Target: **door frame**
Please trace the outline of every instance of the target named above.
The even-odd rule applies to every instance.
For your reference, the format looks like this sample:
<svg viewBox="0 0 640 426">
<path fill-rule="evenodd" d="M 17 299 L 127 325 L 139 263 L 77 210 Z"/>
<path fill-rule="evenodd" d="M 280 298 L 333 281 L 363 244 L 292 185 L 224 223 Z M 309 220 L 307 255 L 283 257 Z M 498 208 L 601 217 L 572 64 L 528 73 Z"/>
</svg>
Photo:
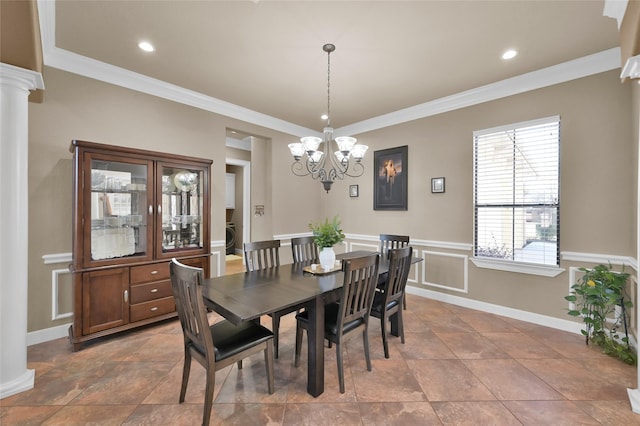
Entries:
<svg viewBox="0 0 640 426">
<path fill-rule="evenodd" d="M 242 234 L 243 242 L 250 241 L 251 216 L 250 213 L 251 206 L 250 202 L 251 186 L 251 165 L 250 161 L 230 158 L 226 158 L 224 163 L 231 165 L 241 167 L 243 171 L 243 180 L 242 195 L 243 199 L 242 220 L 243 230 Z"/>
</svg>

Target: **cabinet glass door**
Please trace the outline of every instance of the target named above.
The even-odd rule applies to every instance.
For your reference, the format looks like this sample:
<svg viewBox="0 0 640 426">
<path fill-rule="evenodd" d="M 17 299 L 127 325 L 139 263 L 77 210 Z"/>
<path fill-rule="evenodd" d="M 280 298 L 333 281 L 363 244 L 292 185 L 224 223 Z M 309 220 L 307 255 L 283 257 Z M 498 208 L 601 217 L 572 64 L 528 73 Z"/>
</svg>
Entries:
<svg viewBox="0 0 640 426">
<path fill-rule="evenodd" d="M 93 263 L 102 261 L 106 262 L 114 259 L 131 258 L 137 260 L 151 256 L 152 227 L 150 214 L 152 189 L 149 188 L 152 164 L 148 162 L 131 162 L 114 160 L 113 157 L 104 157 L 88 154 L 92 158 L 85 163 L 90 165 L 89 176 L 85 176 L 91 189 L 89 200 L 85 200 L 85 206 L 90 212 L 90 224 L 85 223 L 85 232 L 89 233 L 90 255 L 84 257 Z"/>
<path fill-rule="evenodd" d="M 161 184 L 161 220 L 162 238 L 160 244 L 162 254 L 174 254 L 179 251 L 195 251 L 202 252 L 204 246 L 203 241 L 203 221 L 204 201 L 203 192 L 206 175 L 203 169 L 183 167 L 174 165 L 160 164 L 159 169 Z"/>
</svg>

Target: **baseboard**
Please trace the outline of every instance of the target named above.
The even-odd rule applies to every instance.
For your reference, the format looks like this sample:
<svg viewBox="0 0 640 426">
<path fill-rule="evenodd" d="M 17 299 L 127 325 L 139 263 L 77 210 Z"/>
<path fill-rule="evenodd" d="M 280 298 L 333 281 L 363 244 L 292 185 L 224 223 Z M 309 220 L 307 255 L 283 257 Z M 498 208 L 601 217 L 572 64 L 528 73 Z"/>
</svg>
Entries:
<svg viewBox="0 0 640 426">
<path fill-rule="evenodd" d="M 70 323 L 62 325 L 27 333 L 27 346 L 29 346 L 57 339 L 59 338 L 68 337 L 69 333 L 69 329 Z"/>
<path fill-rule="evenodd" d="M 577 334 L 581 334 L 582 324 L 571 321 L 506 307 L 443 293 L 412 286 L 406 286 L 406 293 L 411 294 L 480 311 L 540 325 Z"/>
</svg>

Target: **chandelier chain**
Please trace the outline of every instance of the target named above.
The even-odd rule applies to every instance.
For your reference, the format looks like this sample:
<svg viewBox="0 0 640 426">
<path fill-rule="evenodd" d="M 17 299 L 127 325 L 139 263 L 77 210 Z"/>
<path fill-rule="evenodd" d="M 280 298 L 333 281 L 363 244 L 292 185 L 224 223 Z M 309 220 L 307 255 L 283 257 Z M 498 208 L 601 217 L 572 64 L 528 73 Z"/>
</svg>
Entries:
<svg viewBox="0 0 640 426">
<path fill-rule="evenodd" d="M 331 52 L 329 51 L 327 57 L 328 57 L 328 61 L 327 82 L 327 127 L 331 127 L 330 119 L 331 115 L 330 108 L 330 56 Z"/>
</svg>

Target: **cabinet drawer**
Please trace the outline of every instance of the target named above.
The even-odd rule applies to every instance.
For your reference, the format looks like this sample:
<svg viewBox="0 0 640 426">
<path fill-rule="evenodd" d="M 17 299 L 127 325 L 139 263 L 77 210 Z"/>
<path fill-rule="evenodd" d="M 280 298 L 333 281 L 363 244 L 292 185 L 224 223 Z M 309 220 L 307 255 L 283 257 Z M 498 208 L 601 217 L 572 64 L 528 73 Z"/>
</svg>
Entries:
<svg viewBox="0 0 640 426">
<path fill-rule="evenodd" d="M 172 296 L 171 280 L 164 280 L 152 283 L 133 285 L 131 287 L 131 292 L 130 303 L 135 304 L 167 297 Z"/>
<path fill-rule="evenodd" d="M 164 262 L 162 263 L 158 263 L 140 266 L 131 267 L 130 272 L 130 283 L 134 284 L 165 280 L 170 278 L 169 262 Z"/>
<path fill-rule="evenodd" d="M 147 302 L 136 304 L 130 306 L 130 321 L 133 322 L 160 315 L 169 313 L 175 311 L 175 303 L 173 297 L 165 297 L 167 298 L 158 299 Z"/>
</svg>

